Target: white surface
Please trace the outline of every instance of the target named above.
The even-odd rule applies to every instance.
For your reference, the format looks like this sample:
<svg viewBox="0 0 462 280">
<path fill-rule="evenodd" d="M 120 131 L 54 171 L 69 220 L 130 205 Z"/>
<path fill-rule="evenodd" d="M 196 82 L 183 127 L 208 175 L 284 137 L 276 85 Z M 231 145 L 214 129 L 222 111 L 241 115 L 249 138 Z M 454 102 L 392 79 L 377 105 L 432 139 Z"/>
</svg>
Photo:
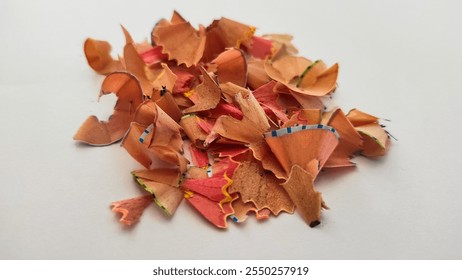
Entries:
<svg viewBox="0 0 462 280">
<path fill-rule="evenodd" d="M 67 1 L 32 1 L 4 0 L 0 3 L 0 134 L 0 258 L 5 259 L 179 259 L 278 258 L 327 259 L 462 258 L 462 206 L 460 130 L 462 43 L 460 32 L 462 5 L 460 1 L 385 1 L 298 1 Z M 108 203 L 142 194 L 128 173 L 139 166 L 120 146 L 93 148 L 73 143 L 72 135 L 89 114 L 108 116 L 114 101 L 106 98 L 95 102 L 101 80 L 86 64 L 82 49 L 84 38 L 91 37 L 110 41 L 117 53 L 123 47 L 123 37 L 118 24 L 123 23 L 137 40 L 147 39 L 154 23 L 162 17 L 169 17 L 174 8 L 194 24 L 209 24 L 212 19 L 224 16 L 259 27 L 257 33 L 292 33 L 301 54 L 312 59 L 321 58 L 329 64 L 340 62 L 339 89 L 332 100 L 346 110 L 355 107 L 391 120 L 387 129 L 400 140 L 393 143 L 388 157 L 375 161 L 358 158 L 358 168 L 322 176 L 316 184 L 332 210 L 323 212 L 323 223 L 315 229 L 309 228 L 298 215 L 282 215 L 264 222 L 250 220 L 243 226 L 231 224 L 227 231 L 216 230 L 196 213 L 187 203 L 183 203 L 173 218 L 169 220 L 153 205 L 147 209 L 140 223 L 131 230 L 122 229 Z"/>
</svg>

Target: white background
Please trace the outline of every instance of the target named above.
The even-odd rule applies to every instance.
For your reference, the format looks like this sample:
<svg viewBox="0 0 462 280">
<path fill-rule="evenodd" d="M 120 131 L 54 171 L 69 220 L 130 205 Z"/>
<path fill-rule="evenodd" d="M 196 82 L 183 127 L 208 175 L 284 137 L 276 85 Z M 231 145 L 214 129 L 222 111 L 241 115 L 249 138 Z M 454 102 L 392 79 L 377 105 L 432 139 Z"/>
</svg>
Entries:
<svg viewBox="0 0 462 280">
<path fill-rule="evenodd" d="M 0 259 L 255 259 L 462 259 L 462 205 L 460 129 L 462 42 L 461 1 L 174 1 L 32 1 L 2 0 L 0 7 Z M 257 33 L 291 33 L 301 54 L 311 59 L 322 59 L 329 64 L 340 62 L 339 88 L 332 101 L 347 111 L 355 107 L 390 120 L 387 128 L 399 141 L 393 143 L 388 156 L 379 160 L 357 159 L 358 168 L 323 174 L 315 184 L 332 210 L 323 212 L 322 224 L 314 229 L 309 228 L 298 215 L 283 215 L 260 223 L 252 218 L 244 225 L 231 224 L 228 230 L 216 230 L 186 203 L 181 205 L 172 219 L 167 218 L 153 205 L 146 210 L 139 224 L 126 230 L 117 222 L 118 218 L 109 208 L 110 202 L 142 194 L 128 172 L 141 167 L 118 145 L 100 148 L 87 147 L 73 142 L 72 136 L 89 114 L 105 118 L 110 114 L 115 99 L 105 97 L 97 104 L 96 99 L 102 79 L 87 66 L 82 48 L 86 36 L 110 41 L 116 53 L 121 51 L 124 41 L 119 24 L 124 24 L 137 42 L 148 37 L 152 27 L 161 17 L 170 17 L 174 8 L 196 26 L 200 23 L 207 25 L 214 19 L 224 16 L 258 27 Z"/>
</svg>

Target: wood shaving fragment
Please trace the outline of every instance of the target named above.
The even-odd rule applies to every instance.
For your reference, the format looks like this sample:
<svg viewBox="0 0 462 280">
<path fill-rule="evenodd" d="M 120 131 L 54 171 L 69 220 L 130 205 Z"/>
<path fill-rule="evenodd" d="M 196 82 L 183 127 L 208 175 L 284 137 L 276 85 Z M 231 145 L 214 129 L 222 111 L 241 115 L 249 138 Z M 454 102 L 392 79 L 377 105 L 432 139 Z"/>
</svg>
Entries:
<svg viewBox="0 0 462 280">
<path fill-rule="evenodd" d="M 204 26 L 200 26 L 198 31 L 188 22 L 175 22 L 170 25 L 164 26 L 159 26 L 153 30 L 153 35 L 155 43 L 163 47 L 163 52 L 167 54 L 170 60 L 176 60 L 179 65 L 184 64 L 188 67 L 195 65 L 197 65 L 203 54 L 205 46 L 206 35 Z"/>
<path fill-rule="evenodd" d="M 215 108 L 219 102 L 221 97 L 221 91 L 218 85 L 206 70 L 201 66 L 199 68 L 202 74 L 203 82 L 190 92 L 188 96 L 195 105 L 183 110 L 183 113 L 186 114 L 194 112 L 203 111 Z"/>
<path fill-rule="evenodd" d="M 246 202 L 246 203 L 240 198 L 239 198 L 232 202 L 232 207 L 234 211 L 234 213 L 231 217 L 233 221 L 238 223 L 242 223 L 246 221 L 250 212 L 254 213 L 257 220 L 267 219 L 270 218 L 271 213 L 269 209 L 264 209 L 258 210 L 252 202 Z"/>
<path fill-rule="evenodd" d="M 74 140 L 80 141 L 90 145 L 99 146 L 108 145 L 118 141 L 123 137 L 134 118 L 136 109 L 142 103 L 142 94 L 140 85 L 134 76 L 128 73 L 120 72 L 113 72 L 106 77 L 101 88 L 99 97 L 106 94 L 115 93 L 118 99 L 113 112 L 108 121 L 99 121 L 96 116 L 91 116 L 83 123 L 74 136 Z"/>
<path fill-rule="evenodd" d="M 389 148 L 390 139 L 387 133 L 381 125 L 377 123 L 368 124 L 356 127 L 356 129 L 363 137 L 363 144 L 361 147 L 361 154 L 365 156 L 372 157 L 383 156 Z"/>
<path fill-rule="evenodd" d="M 216 73 L 220 82 L 223 83 L 230 82 L 238 86 L 245 87 L 247 80 L 247 64 L 244 53 L 240 49 L 234 48 L 226 50 L 217 56 L 211 63 L 216 65 Z"/>
<path fill-rule="evenodd" d="M 154 198 L 154 202 L 169 216 L 173 215 L 176 210 L 180 204 L 183 198 L 183 192 L 177 187 L 167 184 L 162 183 L 147 179 L 134 176 L 139 185 L 152 195 Z"/>
<path fill-rule="evenodd" d="M 338 72 L 338 64 L 335 64 L 329 68 L 327 66 L 324 62 L 320 60 L 312 61 L 303 57 L 291 55 L 286 51 L 284 44 L 271 60 L 267 60 L 265 64 L 266 73 L 273 79 L 283 84 L 293 91 L 302 94 L 313 96 L 323 96 L 331 93 L 335 90 Z"/>
<path fill-rule="evenodd" d="M 136 170 L 131 172 L 134 177 L 146 180 L 154 181 L 165 184 L 173 186 L 178 186 L 180 179 L 180 173 L 178 169 L 160 168 L 156 168 L 154 169 L 150 169 Z"/>
<path fill-rule="evenodd" d="M 256 89 L 273 80 L 266 74 L 266 72 L 264 66 L 264 60 L 250 57 L 247 61 L 247 66 L 248 72 L 247 83 L 250 88 L 255 89 Z"/>
<path fill-rule="evenodd" d="M 357 109 L 353 109 L 349 111 L 347 115 L 346 115 L 350 122 L 355 126 L 359 126 L 373 123 L 377 123 L 379 120 L 379 118 L 363 112 Z"/>
<path fill-rule="evenodd" d="M 361 154 L 368 157 L 376 157 L 385 155 L 385 154 L 389 148 L 391 142 L 390 140 L 389 133 L 383 128 L 386 126 L 379 124 L 379 118 L 375 116 L 368 114 L 357 109 L 352 109 L 346 116 L 354 126 L 355 128 L 363 138 L 363 143 L 361 147 Z"/>
<path fill-rule="evenodd" d="M 207 28 L 206 35 L 206 41 L 205 48 L 203 56 L 203 61 L 211 61 L 214 59 L 227 48 L 232 48 L 234 47 L 239 48 L 242 43 L 245 43 L 251 39 L 255 31 L 254 27 L 237 22 L 227 18 L 222 17 L 221 19 L 213 21 Z"/>
<path fill-rule="evenodd" d="M 242 87 L 235 84 L 231 82 L 228 82 L 224 83 L 220 83 L 220 85 L 219 85 L 222 92 L 224 98 L 226 102 L 231 103 L 233 103 L 235 95 L 239 93 L 243 94 L 249 91 L 248 90 L 248 89 Z"/>
<path fill-rule="evenodd" d="M 84 50 L 85 56 L 90 67 L 95 71 L 100 74 L 106 75 L 116 71 L 124 70 L 120 61 L 113 59 L 110 54 L 112 48 L 110 44 L 105 41 L 101 41 L 88 38 L 84 44 Z"/>
<path fill-rule="evenodd" d="M 331 155 L 326 163 L 325 167 L 342 167 L 355 166 L 350 160 L 356 152 L 358 152 L 363 144 L 363 141 L 361 136 L 355 129 L 353 125 L 345 115 L 341 109 L 338 108 L 325 114 L 325 124 L 330 126 L 336 129 L 339 134 L 339 144 Z"/>
<path fill-rule="evenodd" d="M 191 192 L 186 192 L 185 197 L 188 202 L 206 219 L 214 225 L 219 228 L 227 228 L 228 224 L 226 219 L 234 213 L 234 211 L 230 202 L 225 203 L 221 205 L 217 202 L 211 200 L 199 194 Z"/>
<path fill-rule="evenodd" d="M 139 219 L 146 207 L 148 207 L 153 201 L 152 195 L 145 195 L 143 196 L 119 201 L 111 203 L 112 211 L 123 215 L 120 219 L 120 222 L 126 226 L 130 226 L 139 221 Z"/>
<path fill-rule="evenodd" d="M 321 194 L 314 189 L 313 184 L 314 179 L 312 175 L 306 171 L 301 167 L 297 165 L 293 165 L 288 180 L 284 183 L 282 185 L 296 206 L 298 211 L 307 224 L 308 223 L 312 227 L 319 225 L 321 217 L 322 199 Z"/>
<path fill-rule="evenodd" d="M 232 193 L 235 192 L 239 193 L 243 202 L 253 202 L 257 210 L 261 210 L 265 208 L 269 209 L 274 215 L 278 215 L 282 211 L 290 213 L 293 213 L 294 209 L 294 205 L 285 190 L 280 185 L 283 181 L 278 179 L 272 174 L 266 172 L 258 161 L 243 161 L 237 169 L 233 177 L 233 182 L 228 191 Z"/>
<path fill-rule="evenodd" d="M 288 176 L 293 166 L 296 165 L 303 168 L 315 178 L 330 156 L 338 144 L 338 134 L 331 127 L 318 125 L 312 126 L 297 126 L 280 129 L 265 135 L 265 140 L 280 163 Z"/>
</svg>

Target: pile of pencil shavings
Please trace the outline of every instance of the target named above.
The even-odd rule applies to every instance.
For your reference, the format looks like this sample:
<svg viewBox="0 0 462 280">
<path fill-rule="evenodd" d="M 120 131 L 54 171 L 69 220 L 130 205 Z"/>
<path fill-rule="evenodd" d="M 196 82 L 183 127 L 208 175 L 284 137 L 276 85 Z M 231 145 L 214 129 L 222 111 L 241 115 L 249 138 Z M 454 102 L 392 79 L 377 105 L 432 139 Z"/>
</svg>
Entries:
<svg viewBox="0 0 462 280">
<path fill-rule="evenodd" d="M 241 224 L 253 211 L 257 219 L 267 219 L 283 212 L 292 213 L 296 210 L 310 227 L 320 224 L 322 209 L 327 209 L 326 203 L 313 184 L 322 169 L 355 166 L 350 160 L 355 155 L 374 157 L 385 155 L 390 142 L 388 134 L 379 123 L 378 118 L 355 109 L 346 114 L 339 108 L 326 112 L 321 98 L 330 95 L 337 89 L 338 63 L 328 67 L 322 60 L 313 61 L 297 55 L 297 50 L 291 43 L 292 36 L 277 34 L 256 36 L 254 27 L 225 18 L 213 21 L 208 27 L 200 26 L 196 29 L 175 11 L 170 20 L 162 19 L 154 26 L 150 42 L 135 43 L 128 32 L 122 27 L 126 40 L 122 55 L 115 59 L 110 55 L 111 47 L 109 43 L 88 38 L 83 45 L 89 66 L 98 73 L 106 76 L 101 87 L 100 96 L 113 93 L 118 97 L 112 116 L 105 122 L 92 115 L 79 128 L 73 139 L 94 146 L 102 146 L 121 141 L 121 146 L 145 168 L 131 172 L 137 183 L 146 191 L 146 195 L 112 203 L 112 210 L 122 214 L 121 222 L 127 226 L 137 222 L 147 206 L 154 202 L 168 215 L 173 215 L 183 200 L 216 227 L 226 228 L 228 219 Z"/>
</svg>

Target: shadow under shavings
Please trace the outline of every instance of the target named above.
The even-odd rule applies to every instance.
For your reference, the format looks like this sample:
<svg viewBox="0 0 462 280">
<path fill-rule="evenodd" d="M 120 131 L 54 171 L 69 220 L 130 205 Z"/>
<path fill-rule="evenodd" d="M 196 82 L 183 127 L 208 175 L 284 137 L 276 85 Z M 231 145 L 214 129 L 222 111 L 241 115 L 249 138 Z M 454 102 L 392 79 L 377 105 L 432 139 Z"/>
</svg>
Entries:
<svg viewBox="0 0 462 280">
<path fill-rule="evenodd" d="M 92 149 L 96 148 L 107 147 L 112 145 L 116 145 L 121 146 L 121 140 L 123 139 L 121 139 L 117 141 L 109 144 L 99 145 L 93 145 L 85 143 L 81 141 L 73 140 L 74 144 L 74 146 L 78 148 L 79 149 Z"/>
<path fill-rule="evenodd" d="M 344 167 L 332 168 L 322 169 L 317 178 L 316 177 L 316 182 L 320 182 L 329 180 L 330 181 L 338 180 L 338 179 L 356 171 L 357 167 L 356 166 L 352 166 L 350 167 Z"/>
</svg>

